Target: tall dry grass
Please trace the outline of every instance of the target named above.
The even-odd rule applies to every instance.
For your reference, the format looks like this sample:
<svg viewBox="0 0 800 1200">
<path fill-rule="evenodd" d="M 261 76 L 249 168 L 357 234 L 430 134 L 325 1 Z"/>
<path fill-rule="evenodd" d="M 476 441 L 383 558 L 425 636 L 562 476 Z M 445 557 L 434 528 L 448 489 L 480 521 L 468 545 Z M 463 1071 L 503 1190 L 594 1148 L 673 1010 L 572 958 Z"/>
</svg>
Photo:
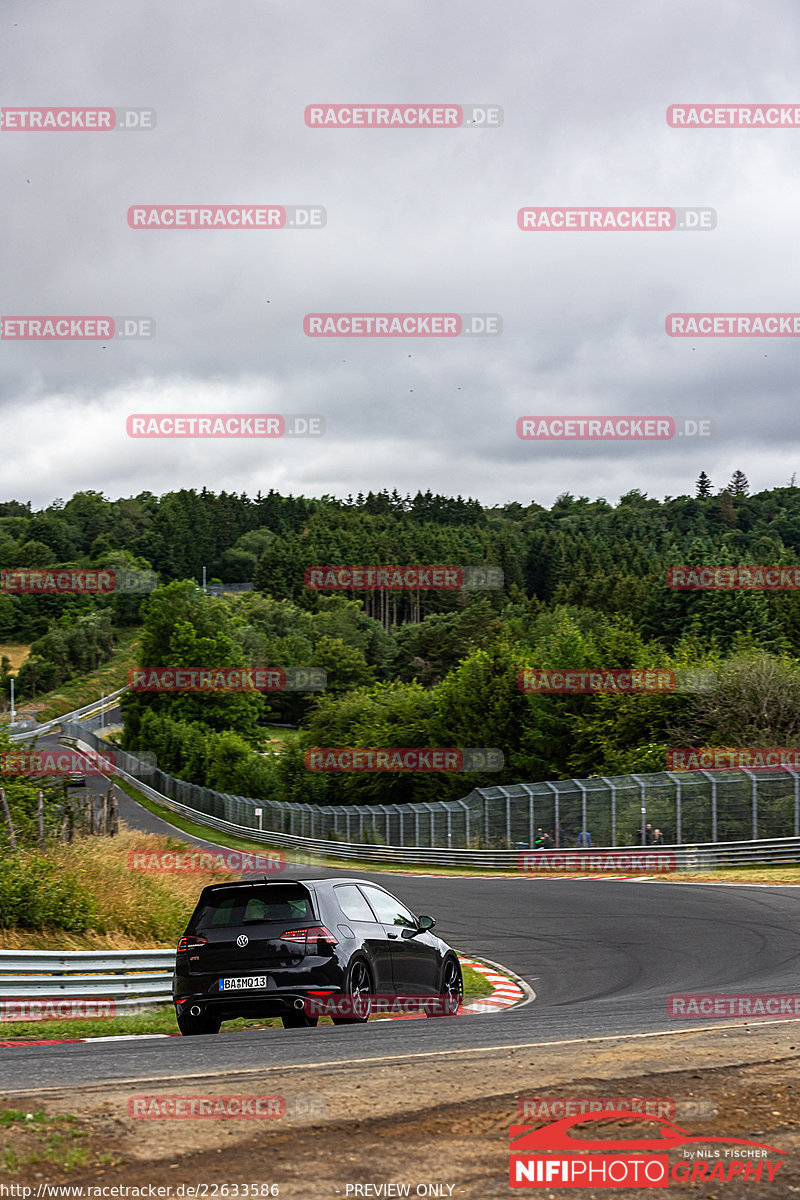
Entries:
<svg viewBox="0 0 800 1200">
<path fill-rule="evenodd" d="M 55 878 L 71 875 L 77 880 L 82 894 L 90 899 L 93 912 L 91 927 L 81 932 L 70 932 L 60 929 L 0 929 L 0 949 L 52 949 L 173 947 L 180 936 L 204 886 L 238 878 L 230 872 L 205 871 L 194 873 L 150 873 L 131 869 L 130 860 L 133 850 L 188 850 L 186 844 L 170 836 L 123 831 L 115 838 L 83 838 L 69 845 L 56 847 L 43 855 L 52 866 Z"/>
</svg>

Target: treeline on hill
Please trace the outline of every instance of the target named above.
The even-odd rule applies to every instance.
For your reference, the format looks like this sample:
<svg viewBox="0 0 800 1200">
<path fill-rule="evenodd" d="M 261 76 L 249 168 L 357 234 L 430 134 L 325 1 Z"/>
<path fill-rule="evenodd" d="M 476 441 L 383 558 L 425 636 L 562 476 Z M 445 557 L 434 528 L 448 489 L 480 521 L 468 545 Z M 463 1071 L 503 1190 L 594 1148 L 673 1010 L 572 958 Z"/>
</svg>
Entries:
<svg viewBox="0 0 800 1200">
<path fill-rule="evenodd" d="M 38 513 L 19 503 L 0 505 L 0 567 L 52 564 L 151 566 L 166 584 L 151 597 L 53 598 L 0 596 L 0 638 L 25 629 L 44 639 L 62 617 L 68 626 L 107 607 L 113 625 L 145 619 L 141 662 L 147 666 L 322 666 L 330 677 L 324 694 L 132 696 L 126 704 L 126 744 L 154 751 L 165 770 L 226 791 L 319 803 L 397 801 L 461 796 L 477 784 L 662 769 L 668 745 L 792 745 L 798 694 L 796 658 L 800 652 L 799 598 L 794 593 L 676 592 L 666 587 L 666 567 L 683 564 L 800 564 L 800 489 L 793 485 L 748 496 L 741 472 L 717 495 L 702 475 L 695 495 L 656 501 L 635 490 L 615 504 L 564 494 L 550 508 L 514 503 L 488 510 L 475 501 L 420 494 L 412 498 L 384 492 L 340 500 L 185 491 L 113 501 L 88 491 Z M 488 746 L 503 749 L 507 768 L 498 776 L 330 776 L 306 772 L 302 755 L 309 746 Z M 396 593 L 388 605 L 365 593 L 323 595 L 304 586 L 305 568 L 322 565 L 399 565 L 415 563 L 501 566 L 506 584 L 497 591 Z M 520 668 L 545 667 L 714 667 L 721 685 L 709 695 L 526 696 L 516 686 Z M 210 578 L 255 582 L 256 592 L 220 600 L 201 595 L 195 585 L 205 564 Z M 278 754 L 267 751 L 268 724 L 279 720 L 303 725 Z M 51 641 L 37 657 L 64 657 L 64 648 Z"/>
</svg>

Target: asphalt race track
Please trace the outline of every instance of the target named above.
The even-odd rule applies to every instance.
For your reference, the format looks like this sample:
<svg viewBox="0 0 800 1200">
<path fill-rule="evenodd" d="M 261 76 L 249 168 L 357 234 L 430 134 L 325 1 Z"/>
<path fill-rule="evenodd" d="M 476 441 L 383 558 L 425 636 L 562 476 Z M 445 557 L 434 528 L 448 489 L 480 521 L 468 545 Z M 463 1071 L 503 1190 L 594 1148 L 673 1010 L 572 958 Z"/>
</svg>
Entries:
<svg viewBox="0 0 800 1200">
<path fill-rule="evenodd" d="M 436 932 L 460 951 L 509 967 L 535 990 L 536 1000 L 504 1013 L 461 1018 L 372 1023 L 368 1026 L 222 1033 L 215 1037 L 157 1039 L 0 1049 L 0 1078 L 3 1091 L 117 1080 L 153 1080 L 277 1066 L 314 1064 L 635 1033 L 681 1030 L 704 1022 L 676 1021 L 666 1017 L 666 996 L 681 992 L 796 992 L 800 978 L 800 887 L 744 887 L 578 879 L 556 880 L 417 877 L 374 875 L 417 913 L 430 913 L 437 918 Z M 152 832 L 176 831 L 121 794 L 119 815 L 128 825 Z M 287 876 L 325 875 L 326 871 L 299 866 L 287 868 Z"/>
</svg>

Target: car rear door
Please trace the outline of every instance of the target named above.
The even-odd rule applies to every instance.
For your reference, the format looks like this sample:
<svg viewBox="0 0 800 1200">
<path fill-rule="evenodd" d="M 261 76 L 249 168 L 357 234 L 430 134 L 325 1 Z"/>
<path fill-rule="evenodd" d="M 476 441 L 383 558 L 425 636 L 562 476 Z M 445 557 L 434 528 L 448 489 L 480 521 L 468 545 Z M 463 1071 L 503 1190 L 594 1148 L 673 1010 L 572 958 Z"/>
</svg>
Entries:
<svg viewBox="0 0 800 1200">
<path fill-rule="evenodd" d="M 427 934 L 422 933 L 413 938 L 402 938 L 403 929 L 417 929 L 417 920 L 413 913 L 388 892 L 376 886 L 368 884 L 359 884 L 386 933 L 391 949 L 393 979 L 395 992 L 400 995 L 427 995 L 436 993 L 438 985 L 439 956 L 436 948 Z"/>
</svg>

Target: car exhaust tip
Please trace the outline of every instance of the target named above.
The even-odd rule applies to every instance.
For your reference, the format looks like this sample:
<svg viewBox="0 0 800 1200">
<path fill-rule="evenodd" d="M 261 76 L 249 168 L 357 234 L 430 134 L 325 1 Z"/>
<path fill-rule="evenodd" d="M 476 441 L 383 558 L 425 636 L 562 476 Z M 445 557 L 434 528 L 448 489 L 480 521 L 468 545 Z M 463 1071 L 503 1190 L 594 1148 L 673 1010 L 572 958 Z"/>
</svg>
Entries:
<svg viewBox="0 0 800 1200">
<path fill-rule="evenodd" d="M 193 1005 L 190 1009 L 190 1015 L 197 1017 L 201 1015 L 202 1011 L 201 1007 L 198 1005 Z"/>
<path fill-rule="evenodd" d="M 303 1010 L 305 1006 L 303 999 L 298 998 L 293 1001 L 293 1006 L 295 1010 L 299 1011 Z"/>
</svg>

